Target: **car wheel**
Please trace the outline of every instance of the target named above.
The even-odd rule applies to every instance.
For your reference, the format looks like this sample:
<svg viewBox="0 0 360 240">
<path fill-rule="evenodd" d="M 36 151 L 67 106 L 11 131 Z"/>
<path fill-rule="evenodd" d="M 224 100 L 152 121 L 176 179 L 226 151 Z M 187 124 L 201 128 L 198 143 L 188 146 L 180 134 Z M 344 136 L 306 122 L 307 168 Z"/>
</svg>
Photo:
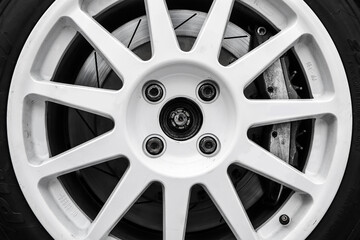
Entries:
<svg viewBox="0 0 360 240">
<path fill-rule="evenodd" d="M 360 107 L 360 4 L 352 0 L 305 1 L 283 0 L 197 0 L 108 0 L 104 1 L 0 0 L 0 231 L 1 239 L 164 239 L 168 240 L 225 239 L 253 240 L 258 239 L 344 239 L 355 240 L 360 237 L 360 166 L 359 129 Z"/>
</svg>

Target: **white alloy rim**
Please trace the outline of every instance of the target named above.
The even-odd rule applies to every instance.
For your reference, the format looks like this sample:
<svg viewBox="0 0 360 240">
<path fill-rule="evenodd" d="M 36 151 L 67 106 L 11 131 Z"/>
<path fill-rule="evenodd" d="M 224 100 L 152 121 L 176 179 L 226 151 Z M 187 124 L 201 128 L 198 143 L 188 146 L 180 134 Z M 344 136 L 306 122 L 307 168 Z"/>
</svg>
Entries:
<svg viewBox="0 0 360 240">
<path fill-rule="evenodd" d="M 153 52 L 152 58 L 148 61 L 143 61 L 106 31 L 92 18 L 118 1 L 83 1 L 65 0 L 55 2 L 40 20 L 30 36 L 20 56 L 13 77 L 8 102 L 8 138 L 13 165 L 21 188 L 32 210 L 49 233 L 56 239 L 114 239 L 108 235 L 112 229 L 151 182 L 158 181 L 164 186 L 164 239 L 171 240 L 184 239 L 190 190 L 193 185 L 200 184 L 206 189 L 237 239 L 305 239 L 313 230 L 327 211 L 338 189 L 344 174 L 351 142 L 352 122 L 351 100 L 346 76 L 340 57 L 328 33 L 318 18 L 303 1 L 291 0 L 240 1 L 261 15 L 279 29 L 279 33 L 229 66 L 222 66 L 217 59 L 234 0 L 215 0 L 193 49 L 187 53 L 180 50 L 164 0 L 145 0 Z M 199 103 L 204 114 L 204 124 L 197 136 L 214 133 L 222 147 L 214 156 L 206 157 L 198 152 L 196 137 L 184 143 L 167 140 L 158 124 L 158 104 L 151 107 L 147 100 L 137 106 L 144 85 L 150 77 L 164 78 L 163 84 L 168 89 L 163 103 L 173 98 L 186 96 L 196 102 L 196 88 L 206 74 L 218 83 L 222 95 L 212 104 Z M 97 217 L 93 222 L 73 203 L 57 177 L 70 172 L 113 159 L 124 155 L 130 160 L 129 168 Z M 50 157 L 46 134 L 45 101 L 53 102 L 110 118 L 116 125 L 112 131 L 57 156 Z M 77 32 L 81 33 L 107 63 L 124 82 L 122 89 L 115 91 L 57 83 L 51 80 L 64 53 Z M 306 168 L 302 173 L 256 145 L 248 139 L 247 132 L 250 127 L 305 119 L 316 118 L 312 146 Z M 254 229 L 227 174 L 228 166 L 234 163 L 290 188 L 296 191 L 268 221 L 258 228 Z M 249 100 L 242 93 L 247 86 L 290 48 L 294 48 L 309 82 L 314 99 L 270 100 Z M 143 150 L 144 139 L 153 134 L 162 135 L 167 141 L 166 152 L 158 158 L 149 157 Z M 284 213 L 291 216 L 292 222 L 285 227 L 279 223 L 279 216 Z M 138 117 L 139 112 L 147 115 L 153 122 Z M 187 77 L 179 89 L 178 78 Z M 214 122 L 225 122 L 221 127 L 214 127 Z"/>
</svg>

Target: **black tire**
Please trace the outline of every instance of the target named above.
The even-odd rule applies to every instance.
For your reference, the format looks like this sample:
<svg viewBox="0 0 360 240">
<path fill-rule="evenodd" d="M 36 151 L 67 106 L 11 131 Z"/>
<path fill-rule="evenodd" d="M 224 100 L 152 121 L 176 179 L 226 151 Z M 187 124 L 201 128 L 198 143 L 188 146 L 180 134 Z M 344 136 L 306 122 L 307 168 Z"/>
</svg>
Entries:
<svg viewBox="0 0 360 240">
<path fill-rule="evenodd" d="M 0 217 L 0 239 L 8 240 L 19 239 L 52 239 L 47 233 L 34 215 L 27 203 L 20 189 L 12 167 L 7 141 L 6 126 L 6 114 L 9 85 L 16 62 L 24 43 L 38 20 L 53 1 L 34 0 L 24 1 L 2 0 L 0 2 Z"/>
<path fill-rule="evenodd" d="M 346 70 L 351 92 L 354 120 L 352 145 L 346 172 L 336 197 L 327 213 L 313 233 L 308 238 L 312 240 L 339 239 L 356 240 L 360 238 L 360 117 L 360 2 L 356 0 L 308 0 L 306 1 L 322 21 L 332 37 L 340 54 Z M 8 146 L 6 120 L 8 93 L 12 76 L 18 57 L 27 38 L 41 16 L 54 0 L 0 0 L 0 238 L 5 240 L 28 239 L 52 239 L 33 214 L 24 197 L 17 182 L 11 162 Z"/>
<path fill-rule="evenodd" d="M 347 168 L 342 182 L 335 199 L 327 213 L 309 239 L 313 240 L 320 239 L 338 239 L 355 240 L 360 239 L 360 206 L 359 202 L 360 196 L 360 144 L 359 140 L 360 134 L 360 100 L 359 102 L 360 91 L 360 2 L 356 0 L 332 1 L 319 1 L 309 0 L 306 1 L 322 21 L 325 26 L 332 37 L 341 56 L 347 75 L 350 88 L 353 107 L 353 130 L 352 143 Z"/>
</svg>

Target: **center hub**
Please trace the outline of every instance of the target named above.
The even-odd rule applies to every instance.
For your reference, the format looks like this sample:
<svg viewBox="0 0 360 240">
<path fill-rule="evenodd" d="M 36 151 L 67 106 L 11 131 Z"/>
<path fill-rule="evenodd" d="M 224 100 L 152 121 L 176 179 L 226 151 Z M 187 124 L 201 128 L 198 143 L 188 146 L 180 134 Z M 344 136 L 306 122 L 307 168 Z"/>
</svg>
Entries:
<svg viewBox="0 0 360 240">
<path fill-rule="evenodd" d="M 196 135 L 199 131 L 202 125 L 203 121 L 203 116 L 201 110 L 197 104 L 191 100 L 186 98 L 177 98 L 168 102 L 163 108 L 160 115 L 160 125 L 165 134 L 172 139 L 180 141 L 184 141 L 190 139 Z"/>
</svg>

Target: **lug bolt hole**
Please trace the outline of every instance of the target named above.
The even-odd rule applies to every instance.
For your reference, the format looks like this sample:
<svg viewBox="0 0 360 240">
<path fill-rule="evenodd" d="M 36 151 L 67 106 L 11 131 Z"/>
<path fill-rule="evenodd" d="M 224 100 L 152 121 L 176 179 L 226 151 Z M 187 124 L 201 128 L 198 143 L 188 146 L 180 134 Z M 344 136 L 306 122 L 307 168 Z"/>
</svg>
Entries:
<svg viewBox="0 0 360 240">
<path fill-rule="evenodd" d="M 272 133 L 272 137 L 275 138 L 278 136 L 278 132 L 277 131 L 273 131 Z"/>
<path fill-rule="evenodd" d="M 269 93 L 274 93 L 274 88 L 270 86 L 271 87 L 267 87 L 269 88 L 267 89 Z"/>
<path fill-rule="evenodd" d="M 152 82 L 146 86 L 145 89 L 144 94 L 147 100 L 153 103 L 159 102 L 163 98 L 164 94 L 164 89 L 160 83 L 154 82 Z"/>
<path fill-rule="evenodd" d="M 218 94 L 218 90 L 214 83 L 210 82 L 206 82 L 202 84 L 201 84 L 198 90 L 198 94 L 201 100 L 202 100 L 206 102 L 210 102 L 214 100 L 216 98 Z"/>
<path fill-rule="evenodd" d="M 218 149 L 218 142 L 214 137 L 210 136 L 204 136 L 206 137 L 202 137 L 199 143 L 199 148 L 202 153 L 206 155 L 210 155 L 215 153 Z"/>
<path fill-rule="evenodd" d="M 161 138 L 154 136 L 155 137 L 151 137 L 146 141 L 145 146 L 145 148 L 147 152 L 148 153 L 152 156 L 158 156 L 162 153 L 163 153 L 165 147 L 164 142 Z"/>
</svg>

